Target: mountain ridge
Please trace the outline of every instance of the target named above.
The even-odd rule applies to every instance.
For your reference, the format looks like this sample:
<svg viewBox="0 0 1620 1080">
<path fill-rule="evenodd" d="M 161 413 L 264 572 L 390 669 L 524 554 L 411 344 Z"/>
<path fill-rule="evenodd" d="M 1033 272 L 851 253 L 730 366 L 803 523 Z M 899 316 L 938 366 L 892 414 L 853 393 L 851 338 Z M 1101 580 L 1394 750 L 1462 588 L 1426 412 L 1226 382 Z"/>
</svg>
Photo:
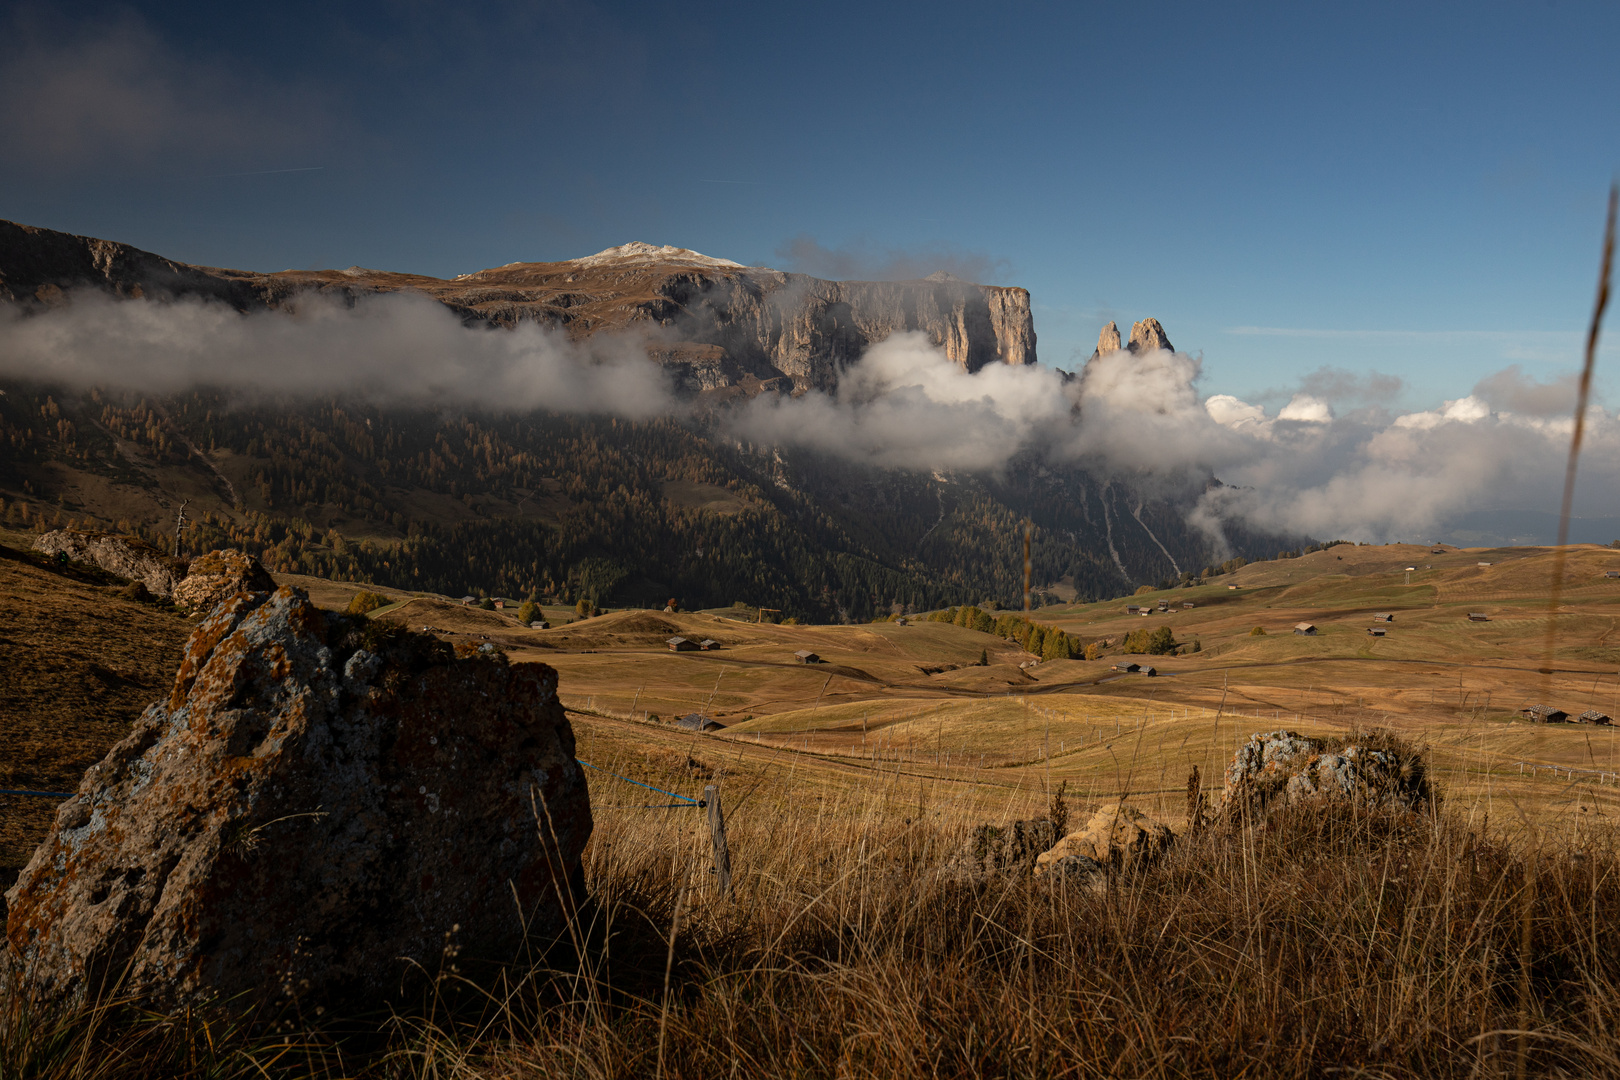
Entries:
<svg viewBox="0 0 1620 1080">
<path fill-rule="evenodd" d="M 305 294 L 333 296 L 349 304 L 369 295 L 409 292 L 431 297 L 468 322 L 507 326 L 533 322 L 563 330 L 576 339 L 613 331 L 636 331 L 646 340 L 651 358 L 674 371 L 679 384 L 694 392 L 730 388 L 832 389 L 840 372 L 869 346 L 901 331 L 919 331 L 970 373 L 992 363 L 1033 364 L 1038 359 L 1029 292 L 1021 287 L 980 285 L 947 276 L 896 282 L 834 281 L 719 259 L 685 249 L 634 242 L 568 261 L 511 263 L 450 278 L 363 268 L 253 272 L 180 263 L 126 244 L 0 220 L 0 298 L 27 306 L 60 303 L 70 289 L 91 287 L 128 299 L 193 296 L 229 304 L 239 310 L 286 306 Z"/>
</svg>

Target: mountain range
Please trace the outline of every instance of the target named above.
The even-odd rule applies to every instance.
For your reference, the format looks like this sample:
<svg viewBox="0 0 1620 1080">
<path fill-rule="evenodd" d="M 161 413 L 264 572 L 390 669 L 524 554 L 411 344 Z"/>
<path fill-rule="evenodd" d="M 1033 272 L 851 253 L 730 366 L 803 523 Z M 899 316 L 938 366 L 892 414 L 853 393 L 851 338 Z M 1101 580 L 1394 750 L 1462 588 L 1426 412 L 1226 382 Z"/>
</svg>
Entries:
<svg viewBox="0 0 1620 1080">
<path fill-rule="evenodd" d="M 609 603 L 760 604 L 814 619 L 859 619 L 905 607 L 1021 602 L 1023 522 L 1032 522 L 1035 599 L 1119 596 L 1142 584 L 1191 579 L 1227 556 L 1266 557 L 1309 539 L 1257 534 L 1229 521 L 1219 542 L 1188 523 L 1186 511 L 1215 477 L 1112 479 L 1022 455 L 996 474 L 865 466 L 798 449 L 740 444 L 717 433 L 712 412 L 648 420 L 547 412 L 387 407 L 339 398 L 267 404 L 200 387 L 166 395 L 11 380 L 0 387 L 0 495 L 11 527 L 77 521 L 163 539 L 184 499 L 192 522 L 184 547 L 244 546 L 275 568 L 454 594 L 557 595 Z M 902 282 L 834 282 L 637 242 L 562 262 L 516 263 L 447 279 L 359 268 L 261 273 L 195 266 L 113 242 L 0 221 L 0 299 L 25 312 L 44 313 L 88 290 L 140 304 L 191 296 L 240 310 L 293 309 L 312 294 L 351 303 L 369 295 L 413 291 L 443 304 L 465 323 L 499 329 L 537 322 L 579 340 L 618 335 L 673 372 L 684 392 L 724 408 L 735 398 L 828 391 L 868 346 L 901 331 L 919 331 L 964 370 L 1036 363 L 1035 330 L 1026 289 L 968 283 L 943 274 Z M 1129 350 L 1170 347 L 1155 319 L 1135 326 Z"/>
</svg>

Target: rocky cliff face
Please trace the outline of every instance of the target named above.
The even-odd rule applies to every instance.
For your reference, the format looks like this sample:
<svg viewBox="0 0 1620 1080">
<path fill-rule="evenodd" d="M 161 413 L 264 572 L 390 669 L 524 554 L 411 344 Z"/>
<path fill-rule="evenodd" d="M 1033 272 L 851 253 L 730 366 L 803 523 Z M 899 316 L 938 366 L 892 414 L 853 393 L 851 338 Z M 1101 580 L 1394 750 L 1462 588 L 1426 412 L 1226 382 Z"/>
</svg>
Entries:
<svg viewBox="0 0 1620 1080">
<path fill-rule="evenodd" d="M 703 390 L 789 379 L 794 387 L 829 388 L 840 370 L 869 345 L 899 331 L 921 331 L 970 372 L 992 363 L 1029 364 L 1037 359 L 1029 292 L 1019 287 L 981 286 L 938 273 L 925 280 L 898 282 L 837 282 L 740 264 L 682 249 L 633 243 L 575 260 L 550 263 L 516 263 L 448 279 L 364 269 L 256 273 L 188 265 L 109 241 L 0 222 L 0 298 L 26 303 L 59 303 L 69 288 L 98 287 L 128 298 L 193 295 L 223 301 L 241 309 L 284 305 L 309 292 L 351 299 L 372 294 L 412 290 L 432 297 L 469 320 L 509 325 L 528 320 L 561 328 L 577 338 L 614 330 L 643 331 L 653 357 L 677 370 L 689 388 Z"/>
</svg>

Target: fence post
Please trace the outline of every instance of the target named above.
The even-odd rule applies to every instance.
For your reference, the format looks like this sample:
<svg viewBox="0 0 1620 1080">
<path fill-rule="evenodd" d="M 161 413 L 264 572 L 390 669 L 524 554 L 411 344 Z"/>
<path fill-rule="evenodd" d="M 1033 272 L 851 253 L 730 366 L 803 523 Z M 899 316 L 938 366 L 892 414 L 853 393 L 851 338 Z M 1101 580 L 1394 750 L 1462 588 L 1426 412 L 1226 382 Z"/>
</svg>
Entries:
<svg viewBox="0 0 1620 1080">
<path fill-rule="evenodd" d="M 707 785 L 704 790 L 714 855 L 714 867 L 717 875 L 719 892 L 722 897 L 729 896 L 731 889 L 731 869 L 723 815 L 719 790 L 716 785 Z"/>
</svg>

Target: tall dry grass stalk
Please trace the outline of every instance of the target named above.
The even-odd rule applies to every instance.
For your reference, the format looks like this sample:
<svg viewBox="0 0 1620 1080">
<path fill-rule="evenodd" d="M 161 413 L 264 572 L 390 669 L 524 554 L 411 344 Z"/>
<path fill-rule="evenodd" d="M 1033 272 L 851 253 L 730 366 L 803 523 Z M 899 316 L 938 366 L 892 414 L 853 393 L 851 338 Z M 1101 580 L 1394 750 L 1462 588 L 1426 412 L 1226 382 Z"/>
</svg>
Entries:
<svg viewBox="0 0 1620 1080">
<path fill-rule="evenodd" d="M 736 872 L 730 901 L 716 896 L 702 817 L 677 811 L 604 814 L 586 856 L 590 895 L 570 932 L 533 962 L 479 982 L 446 971 L 419 1006 L 386 1019 L 226 1028 L 222 1018 L 144 1019 L 116 1008 L 41 1013 L 13 995 L 0 1022 L 0 1075 L 17 1076 L 751 1077 L 1298 1076 L 1344 1071 L 1399 1076 L 1506 1075 L 1620 1073 L 1614 1004 L 1620 985 L 1620 856 L 1611 833 L 1582 829 L 1561 840 L 1493 835 L 1442 810 L 1418 815 L 1349 807 L 1212 826 L 1183 841 L 1162 864 L 1093 890 L 1019 877 L 989 882 L 959 881 L 944 866 L 979 816 L 899 776 L 838 800 L 787 801 L 729 821 Z"/>
</svg>

